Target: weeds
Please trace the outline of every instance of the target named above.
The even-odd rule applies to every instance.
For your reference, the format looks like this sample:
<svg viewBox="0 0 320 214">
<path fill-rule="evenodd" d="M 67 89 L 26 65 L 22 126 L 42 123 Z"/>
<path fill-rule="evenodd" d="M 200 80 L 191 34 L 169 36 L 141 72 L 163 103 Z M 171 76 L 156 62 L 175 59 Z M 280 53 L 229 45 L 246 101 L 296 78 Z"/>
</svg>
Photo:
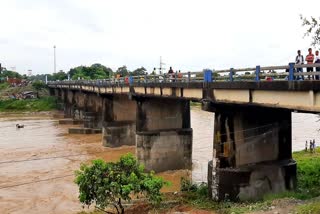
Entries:
<svg viewBox="0 0 320 214">
<path fill-rule="evenodd" d="M 56 98 L 52 97 L 42 97 L 44 98 L 36 99 L 16 100 L 15 99 L 7 100 L 0 100 L 0 112 L 13 111 L 47 111 L 52 110 L 57 108 L 57 105 Z"/>
</svg>

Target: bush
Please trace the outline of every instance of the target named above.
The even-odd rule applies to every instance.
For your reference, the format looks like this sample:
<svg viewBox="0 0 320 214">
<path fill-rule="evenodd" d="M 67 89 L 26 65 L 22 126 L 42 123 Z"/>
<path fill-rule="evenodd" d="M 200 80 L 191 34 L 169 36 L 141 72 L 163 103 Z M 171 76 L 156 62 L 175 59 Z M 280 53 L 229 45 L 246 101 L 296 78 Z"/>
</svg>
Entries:
<svg viewBox="0 0 320 214">
<path fill-rule="evenodd" d="M 40 99 L 32 99 L 18 100 L 14 99 L 6 100 L 0 100 L 0 112 L 9 111 L 47 111 L 55 109 L 59 106 L 57 106 L 56 98 L 52 97 L 44 97 Z"/>
<path fill-rule="evenodd" d="M 41 81 L 38 80 L 32 83 L 32 87 L 37 91 L 39 91 L 47 87 L 45 83 Z"/>
<path fill-rule="evenodd" d="M 138 163 L 135 157 L 131 154 L 128 154 L 121 157 L 119 162 L 114 163 L 109 161 L 108 163 L 101 159 L 93 160 L 91 165 L 81 165 L 80 170 L 76 171 L 76 178 L 75 182 L 79 187 L 80 196 L 79 197 L 80 202 L 89 206 L 94 203 L 98 209 L 107 212 L 105 209 L 111 206 L 115 208 L 118 213 L 124 213 L 124 208 L 121 201 L 125 200 L 130 201 L 133 195 L 144 195 L 154 206 L 162 201 L 162 195 L 159 190 L 167 183 L 162 180 L 162 178 L 156 177 L 153 172 L 149 173 L 144 173 L 144 167 Z"/>
</svg>

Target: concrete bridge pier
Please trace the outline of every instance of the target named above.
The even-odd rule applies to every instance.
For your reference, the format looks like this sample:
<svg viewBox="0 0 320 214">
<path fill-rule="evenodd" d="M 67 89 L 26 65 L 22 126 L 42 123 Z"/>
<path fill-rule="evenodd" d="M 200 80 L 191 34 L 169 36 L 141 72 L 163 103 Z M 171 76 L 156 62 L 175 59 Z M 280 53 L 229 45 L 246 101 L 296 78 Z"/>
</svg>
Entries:
<svg viewBox="0 0 320 214">
<path fill-rule="evenodd" d="M 103 134 L 102 143 L 104 146 L 113 147 L 119 147 L 125 145 L 130 145 L 132 146 L 136 144 L 136 100 L 130 100 L 127 95 L 116 95 L 114 96 L 110 96 L 104 97 L 103 101 L 102 116 L 102 136 Z"/>
<path fill-rule="evenodd" d="M 180 169 L 191 169 L 192 165 L 192 130 L 190 127 L 190 106 L 189 101 L 183 100 L 148 98 L 137 98 L 137 110 L 136 133 L 136 151 L 139 162 L 143 164 L 148 171 L 153 170 L 157 172 Z"/>
<path fill-rule="evenodd" d="M 236 200 L 256 200 L 263 197 L 266 193 L 277 193 L 294 189 L 296 185 L 296 162 L 292 160 L 291 141 L 291 111 L 284 109 L 229 105 L 222 106 L 216 105 L 211 107 L 210 103 L 202 106 L 204 110 L 215 112 L 214 143 L 213 160 L 209 164 L 208 181 L 211 197 L 216 200 L 223 200 L 227 199 Z"/>
</svg>

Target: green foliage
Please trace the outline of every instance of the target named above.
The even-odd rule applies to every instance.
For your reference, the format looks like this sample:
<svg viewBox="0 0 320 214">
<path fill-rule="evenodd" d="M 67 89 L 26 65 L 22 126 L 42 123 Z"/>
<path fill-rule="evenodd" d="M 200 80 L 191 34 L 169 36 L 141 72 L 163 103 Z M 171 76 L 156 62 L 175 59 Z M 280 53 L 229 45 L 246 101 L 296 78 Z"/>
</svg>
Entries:
<svg viewBox="0 0 320 214">
<path fill-rule="evenodd" d="M 0 90 L 3 90 L 8 88 L 9 87 L 9 83 L 5 82 L 4 83 L 0 83 Z"/>
<path fill-rule="evenodd" d="M 146 74 L 146 69 L 143 67 L 139 68 L 138 68 L 134 70 L 131 74 L 133 76 L 137 76 Z"/>
<path fill-rule="evenodd" d="M 306 33 L 305 31 L 304 37 L 311 37 L 311 45 L 315 47 L 319 46 L 320 44 L 320 18 L 317 19 L 317 18 L 311 16 L 310 18 L 302 17 L 304 16 L 300 15 L 300 19 L 302 20 L 302 26 L 306 28 Z"/>
<path fill-rule="evenodd" d="M 32 83 L 32 87 L 37 91 L 39 91 L 47 87 L 45 83 L 41 81 L 35 81 Z"/>
<path fill-rule="evenodd" d="M 299 206 L 296 211 L 297 211 L 298 214 L 319 214 L 320 212 L 320 202 L 314 202 L 310 203 L 302 205 Z"/>
<path fill-rule="evenodd" d="M 73 80 L 77 80 L 78 78 L 85 79 L 104 79 L 109 78 L 112 74 L 113 73 L 112 69 L 98 63 L 94 64 L 89 67 L 85 66 L 80 66 L 70 69 L 69 73 L 71 77 Z"/>
<path fill-rule="evenodd" d="M 190 191 L 195 192 L 197 189 L 197 185 L 192 183 L 190 179 L 182 177 L 181 176 L 180 183 L 180 191 L 184 192 L 186 191 Z"/>
<path fill-rule="evenodd" d="M 68 77 L 67 73 L 66 73 L 63 71 L 59 71 L 59 72 L 52 74 L 52 79 L 55 80 L 60 80 L 60 81 L 68 79 Z"/>
<path fill-rule="evenodd" d="M 47 111 L 52 110 L 57 108 L 57 105 L 56 98 L 52 97 L 44 97 L 40 99 L 35 99 L 17 100 L 13 99 L 7 100 L 0 100 L 0 112 L 15 111 Z"/>
<path fill-rule="evenodd" d="M 123 78 L 124 77 L 128 75 L 129 75 L 130 71 L 129 72 L 127 68 L 124 64 L 124 66 L 118 68 L 116 72 L 116 74 L 120 74 Z"/>
<path fill-rule="evenodd" d="M 320 148 L 317 148 L 315 153 L 305 152 L 306 151 L 295 152 L 293 153 L 293 157 L 297 162 L 297 178 L 298 180 L 297 187 L 298 185 L 297 192 L 301 194 L 302 199 L 315 197 L 320 195 L 320 187 L 319 189 L 320 183 Z"/>
<path fill-rule="evenodd" d="M 17 78 L 21 79 L 23 77 L 17 72 L 16 72 L 8 70 L 2 70 L 2 72 L 0 74 L 0 78 L 7 78 L 5 77 L 13 78 Z"/>
<path fill-rule="evenodd" d="M 79 187 L 80 196 L 79 197 L 80 202 L 89 206 L 94 203 L 98 208 L 103 210 L 112 205 L 116 209 L 118 213 L 124 213 L 124 209 L 122 204 L 122 200 L 130 201 L 133 195 L 144 195 L 154 205 L 158 204 L 162 199 L 162 195 L 159 190 L 166 184 L 161 178 L 154 176 L 154 172 L 148 173 L 144 173 L 144 167 L 138 163 L 135 157 L 131 154 L 128 154 L 121 157 L 119 161 L 115 163 L 111 162 L 106 162 L 100 159 L 93 160 L 91 165 L 82 164 L 80 170 L 76 171 L 76 177 L 75 182 Z"/>
</svg>

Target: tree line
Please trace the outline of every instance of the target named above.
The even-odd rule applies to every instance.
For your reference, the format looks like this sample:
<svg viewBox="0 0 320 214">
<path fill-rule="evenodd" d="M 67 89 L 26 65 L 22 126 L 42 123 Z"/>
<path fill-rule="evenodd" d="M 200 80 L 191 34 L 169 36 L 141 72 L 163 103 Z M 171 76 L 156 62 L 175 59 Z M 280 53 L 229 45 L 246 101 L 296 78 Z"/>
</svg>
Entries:
<svg viewBox="0 0 320 214">
<path fill-rule="evenodd" d="M 70 69 L 68 72 L 60 71 L 56 73 L 52 74 L 42 74 L 34 75 L 29 77 L 30 80 L 45 80 L 46 76 L 48 81 L 64 80 L 68 79 L 68 75 L 71 77 L 69 78 L 73 80 L 84 79 L 105 79 L 119 75 L 121 76 L 134 75 L 132 76 L 142 75 L 146 74 L 146 69 L 143 67 L 138 68 L 132 71 L 129 71 L 127 67 L 125 65 L 120 67 L 115 71 L 114 71 L 110 68 L 98 63 L 96 63 L 89 66 L 78 66 Z"/>
</svg>

